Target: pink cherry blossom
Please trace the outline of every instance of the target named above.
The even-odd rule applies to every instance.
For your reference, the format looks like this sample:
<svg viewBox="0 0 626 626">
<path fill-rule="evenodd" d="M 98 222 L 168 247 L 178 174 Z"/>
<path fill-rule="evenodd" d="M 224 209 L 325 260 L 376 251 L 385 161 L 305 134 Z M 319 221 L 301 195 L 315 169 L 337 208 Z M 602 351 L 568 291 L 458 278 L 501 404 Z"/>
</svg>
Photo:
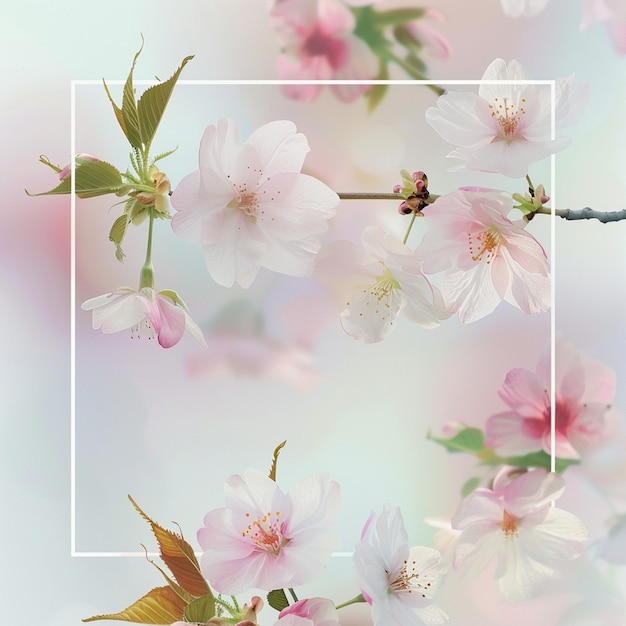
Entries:
<svg viewBox="0 0 626 626">
<path fill-rule="evenodd" d="M 304 135 L 297 133 L 295 125 L 287 120 L 271 122 L 254 131 L 246 143 L 240 144 L 237 129 L 232 121 L 223 118 L 216 126 L 209 126 L 203 135 L 199 155 L 199 170 L 185 177 L 172 194 L 172 205 L 177 211 L 172 220 L 172 228 L 177 235 L 202 245 L 208 271 L 218 284 L 231 287 L 235 282 L 246 289 L 252 283 L 260 267 L 295 276 L 309 275 L 312 271 L 315 256 L 320 247 L 318 234 L 325 231 L 339 201 L 338 195 L 316 178 L 300 173 L 309 146 Z"/>
<path fill-rule="evenodd" d="M 185 331 L 205 347 L 206 345 L 202 332 L 191 318 L 184 304 L 176 292 L 169 290 L 157 292 L 147 287 L 137 291 L 127 287 L 121 287 L 113 292 L 90 299 L 81 305 L 82 310 L 92 310 L 92 324 L 94 329 L 101 329 L 105 334 L 118 332 L 122 330 L 131 329 L 131 337 L 141 337 L 142 332 L 151 340 L 156 333 L 159 344 L 165 348 L 171 347 L 179 342 Z"/>
<path fill-rule="evenodd" d="M 550 0 L 501 0 L 502 9 L 507 16 L 512 17 L 518 17 L 522 16 L 527 17 L 531 17 L 541 13 Z"/>
<path fill-rule="evenodd" d="M 455 544 L 454 561 L 455 569 L 463 566 L 467 577 L 473 577 L 495 559 L 496 563 L 495 577 L 505 598 L 509 600 L 519 600 L 537 595 L 546 581 L 552 577 L 556 569 L 581 554 L 588 535 L 587 530 L 578 518 L 570 513 L 551 506 L 551 502 L 562 495 L 564 488 L 563 478 L 559 475 L 548 473 L 543 469 L 534 469 L 510 480 L 505 468 L 494 481 L 493 490 L 479 488 L 466 497 L 452 520 L 452 528 L 462 531 Z"/>
<path fill-rule="evenodd" d="M 527 71 L 515 60 L 506 63 L 501 59 L 496 59 L 489 66 L 482 77 L 484 81 L 516 80 L 521 82 L 510 84 L 481 84 L 478 93 L 450 91 L 439 97 L 436 107 L 429 108 L 426 112 L 426 120 L 444 140 L 459 146 L 447 156 L 462 159 L 465 163 L 459 168 L 496 173 L 511 177 L 524 177 L 528 172 L 529 165 L 567 147 L 569 139 L 558 134 L 555 140 L 551 140 L 551 121 L 552 107 L 550 90 L 545 86 L 535 86 L 527 83 L 531 78 Z M 582 88 L 571 89 L 572 77 L 560 79 L 556 82 L 556 120 L 557 130 L 578 120 L 586 102 L 586 90 Z"/>
<path fill-rule="evenodd" d="M 271 12 L 272 23 L 282 49 L 277 65 L 279 80 L 323 81 L 328 80 L 370 80 L 376 76 L 378 69 L 377 59 L 364 42 L 354 36 L 355 19 L 351 11 L 338 0 L 283 0 L 276 3 Z M 288 97 L 307 102 L 314 100 L 322 89 L 322 84 L 286 85 L 282 88 Z M 330 86 L 331 91 L 343 101 L 349 102 L 355 99 L 368 89 L 369 85 L 345 85 L 335 84 Z"/>
<path fill-rule="evenodd" d="M 578 458 L 581 452 L 598 445 L 605 437 L 605 417 L 615 392 L 615 375 L 609 368 L 591 359 L 575 349 L 574 345 L 557 335 L 556 348 L 556 378 L 555 455 L 561 458 Z M 485 443 L 503 455 L 517 455 L 543 449 L 550 454 L 551 448 L 551 435 L 550 352 L 549 347 L 540 356 L 534 373 L 521 368 L 510 370 L 498 394 L 512 410 L 489 417 L 486 426 L 487 439 Z"/>
<path fill-rule="evenodd" d="M 279 612 L 279 617 L 274 626 L 339 626 L 338 614 L 334 604 L 331 600 L 319 597 L 300 600 Z"/>
<path fill-rule="evenodd" d="M 335 295 L 341 307 L 340 320 L 343 328 L 350 335 L 367 343 L 377 342 L 387 337 L 395 329 L 397 317 L 401 313 L 414 323 L 425 328 L 433 328 L 449 316 L 440 293 L 424 276 L 420 262 L 409 248 L 396 238 L 386 233 L 378 227 L 372 226 L 364 230 L 362 236 L 363 249 L 347 241 L 333 242 L 322 254 L 315 271 L 315 276 L 327 285 Z"/>
<path fill-rule="evenodd" d="M 459 190 L 440 197 L 428 208 L 423 219 L 428 229 L 416 251 L 416 256 L 423 260 L 423 269 L 427 274 L 445 271 L 442 292 L 449 311 L 456 313 L 461 322 L 473 322 L 491 313 L 503 299 L 529 314 L 548 311 L 550 303 L 549 266 L 545 252 L 537 240 L 524 229 L 524 221 L 512 222 L 506 217 L 512 208 L 511 196 L 503 192 Z"/>
<path fill-rule="evenodd" d="M 204 517 L 204 527 L 198 531 L 198 541 L 205 552 L 201 558 L 202 572 L 219 593 L 236 594 L 251 588 L 267 590 L 290 587 L 310 582 L 321 574 L 334 549 L 338 548 L 338 537 L 329 530 L 339 509 L 339 485 L 326 475 L 311 476 L 294 487 L 285 495 L 275 482 L 257 470 L 247 470 L 243 476 L 233 475 L 226 481 L 225 492 L 226 507 L 211 511 Z"/>
<path fill-rule="evenodd" d="M 374 626 L 415 626 L 440 624 L 447 620 L 447 614 L 431 601 L 447 571 L 440 563 L 440 553 L 435 549 L 421 546 L 409 547 L 407 534 L 400 509 L 386 505 L 377 519 L 372 513 L 363 530 L 361 541 L 354 547 L 353 558 L 357 573 L 357 582 L 366 601 L 370 603 Z"/>
</svg>

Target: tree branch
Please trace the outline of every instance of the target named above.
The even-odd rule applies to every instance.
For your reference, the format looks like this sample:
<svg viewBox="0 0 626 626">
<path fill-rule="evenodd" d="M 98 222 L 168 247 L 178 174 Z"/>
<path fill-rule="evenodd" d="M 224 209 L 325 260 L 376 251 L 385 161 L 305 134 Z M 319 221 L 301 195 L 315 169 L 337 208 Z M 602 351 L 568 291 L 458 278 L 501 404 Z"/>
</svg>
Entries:
<svg viewBox="0 0 626 626">
<path fill-rule="evenodd" d="M 626 219 L 626 208 L 619 211 L 605 212 L 596 211 L 588 207 L 578 210 L 568 209 L 557 209 L 554 211 L 557 216 L 567 220 L 584 220 L 595 219 L 603 223 L 622 221 Z M 550 208 L 543 207 L 534 212 L 537 213 L 551 215 Z"/>
</svg>

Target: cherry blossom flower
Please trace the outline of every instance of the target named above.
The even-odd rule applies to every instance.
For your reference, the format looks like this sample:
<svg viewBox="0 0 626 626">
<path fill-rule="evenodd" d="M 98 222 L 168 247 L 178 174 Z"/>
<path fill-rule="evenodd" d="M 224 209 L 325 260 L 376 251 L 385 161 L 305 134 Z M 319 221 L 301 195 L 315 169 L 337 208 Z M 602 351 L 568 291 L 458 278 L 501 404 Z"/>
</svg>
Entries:
<svg viewBox="0 0 626 626">
<path fill-rule="evenodd" d="M 562 135 L 551 141 L 551 115 L 552 107 L 550 89 L 522 83 L 531 79 L 527 71 L 515 60 L 506 63 L 501 59 L 497 59 L 489 65 L 482 77 L 483 81 L 515 80 L 521 82 L 512 84 L 480 84 L 478 95 L 470 92 L 448 92 L 438 98 L 437 107 L 430 107 L 426 112 L 426 120 L 443 139 L 459 147 L 447 156 L 464 160 L 464 164 L 458 168 L 498 173 L 511 177 L 524 177 L 528 172 L 529 164 L 540 160 L 566 147 L 570 140 Z M 561 127 L 575 123 L 582 113 L 586 98 L 586 89 L 581 87 L 574 89 L 570 86 L 573 77 L 559 79 L 556 83 L 556 118 L 557 132 Z"/>
<path fill-rule="evenodd" d="M 128 287 L 120 287 L 114 291 L 88 300 L 81 305 L 82 310 L 92 310 L 92 325 L 94 329 L 101 329 L 104 334 L 120 332 L 127 329 L 131 329 L 131 337 L 140 337 L 143 331 L 149 340 L 156 335 L 161 346 L 165 348 L 171 347 L 179 342 L 185 332 L 191 335 L 196 341 L 206 346 L 202 331 L 191 318 L 184 303 L 175 291 L 167 290 L 156 292 L 152 289 L 146 288 L 136 291 Z"/>
<path fill-rule="evenodd" d="M 209 126 L 203 135 L 199 155 L 199 170 L 185 177 L 172 194 L 172 205 L 177 211 L 172 220 L 172 228 L 177 235 L 202 244 L 208 271 L 216 282 L 224 286 L 231 286 L 236 282 L 245 289 L 251 284 L 261 266 L 282 273 L 299 276 L 310 274 L 320 245 L 317 235 L 325 231 L 339 201 L 338 196 L 319 180 L 299 172 L 309 148 L 306 138 L 296 131 L 295 125 L 288 121 L 273 121 L 254 131 L 245 144 L 239 142 L 237 129 L 231 120 L 221 119 L 216 126 Z"/>
<path fill-rule="evenodd" d="M 422 260 L 425 274 L 445 272 L 442 288 L 444 299 L 450 311 L 457 314 L 461 322 L 472 322 L 490 314 L 503 299 L 529 314 L 548 311 L 550 303 L 549 266 L 545 252 L 537 240 L 524 229 L 524 221 L 511 222 L 506 216 L 512 208 L 511 196 L 499 191 L 461 189 L 440 197 L 431 205 L 423 218 L 428 229 L 416 251 L 416 256 Z"/>
<path fill-rule="evenodd" d="M 338 614 L 334 604 L 331 600 L 319 597 L 300 600 L 284 609 L 279 613 L 279 617 L 274 626 L 339 626 Z"/>
<path fill-rule="evenodd" d="M 357 573 L 357 581 L 365 600 L 370 603 L 374 626 L 407 626 L 427 624 L 442 624 L 447 618 L 446 613 L 431 600 L 447 570 L 440 563 L 440 553 L 433 548 L 417 546 L 409 547 L 407 534 L 400 509 L 386 505 L 377 519 L 372 513 L 363 530 L 361 541 L 355 547 L 353 557 Z"/>
<path fill-rule="evenodd" d="M 201 570 L 219 593 L 236 594 L 251 588 L 267 590 L 296 586 L 311 581 L 320 575 L 332 553 L 338 546 L 338 537 L 329 530 L 337 514 L 339 505 L 339 485 L 326 475 L 314 475 L 299 483 L 286 496 L 275 482 L 257 470 L 247 470 L 243 476 L 233 475 L 227 481 L 225 487 L 226 507 L 211 511 L 204 517 L 204 527 L 197 532 L 198 542 L 205 551 L 201 558 Z"/>
<path fill-rule="evenodd" d="M 497 562 L 494 575 L 506 600 L 524 599 L 538 594 L 543 583 L 552 577 L 557 567 L 580 555 L 588 533 L 581 521 L 573 514 L 551 506 L 551 501 L 557 499 L 564 491 L 563 477 L 536 468 L 510 480 L 507 473 L 510 468 L 505 468 L 494 480 L 493 490 L 478 488 L 464 499 L 452 520 L 452 528 L 462 531 L 455 544 L 454 568 L 464 566 L 467 576 L 474 576 L 485 568 L 494 558 Z"/>
<path fill-rule="evenodd" d="M 581 452 L 598 445 L 605 438 L 605 417 L 614 394 L 615 384 L 615 375 L 609 368 L 587 357 L 559 335 L 556 342 L 556 380 L 555 455 L 561 458 L 578 458 Z M 487 437 L 485 444 L 492 447 L 499 453 L 505 455 L 518 455 L 542 449 L 551 453 L 551 436 L 550 351 L 549 346 L 540 356 L 534 373 L 521 368 L 512 369 L 508 374 L 498 394 L 511 410 L 489 417 L 486 426 Z"/>
<path fill-rule="evenodd" d="M 343 328 L 350 335 L 367 343 L 377 342 L 387 337 L 394 330 L 397 317 L 401 313 L 414 323 L 425 328 L 434 328 L 449 315 L 439 291 L 429 283 L 422 271 L 421 264 L 407 246 L 378 227 L 372 226 L 364 230 L 362 236 L 363 249 L 347 241 L 333 242 L 321 256 L 314 275 L 327 285 L 335 295 L 341 307 L 340 320 Z"/>
<path fill-rule="evenodd" d="M 377 59 L 365 43 L 354 36 L 355 19 L 350 9 L 337 0 L 283 0 L 275 4 L 271 12 L 271 20 L 282 50 L 277 62 L 278 77 L 282 80 L 302 80 L 307 81 L 330 80 L 370 80 L 376 76 L 378 69 Z M 282 89 L 288 97 L 307 102 L 313 101 L 322 89 L 322 84 L 286 85 Z M 357 98 L 368 89 L 369 85 L 346 85 L 335 84 L 330 86 L 332 93 L 343 101 L 349 102 Z"/>
<path fill-rule="evenodd" d="M 516 18 L 521 16 L 528 17 L 532 17 L 542 12 L 550 0 L 501 0 L 502 9 L 507 16 Z"/>
</svg>

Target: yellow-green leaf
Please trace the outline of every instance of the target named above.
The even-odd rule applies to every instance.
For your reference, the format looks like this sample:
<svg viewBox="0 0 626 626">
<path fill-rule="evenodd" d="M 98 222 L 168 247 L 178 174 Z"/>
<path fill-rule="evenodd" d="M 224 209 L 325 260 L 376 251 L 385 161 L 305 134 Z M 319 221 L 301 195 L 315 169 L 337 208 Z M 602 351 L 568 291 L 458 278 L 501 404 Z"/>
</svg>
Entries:
<svg viewBox="0 0 626 626">
<path fill-rule="evenodd" d="M 25 189 L 26 194 L 32 197 L 48 195 L 56 195 L 71 194 L 71 180 L 69 176 L 64 179 L 54 188 L 48 191 L 44 192 L 36 193 L 32 193 Z"/>
<path fill-rule="evenodd" d="M 129 221 L 128 216 L 124 213 L 116 219 L 109 233 L 109 240 L 115 244 L 116 248 L 115 254 L 118 261 L 122 262 L 125 255 L 122 249 L 121 244 L 125 235 Z"/>
<path fill-rule="evenodd" d="M 81 198 L 86 198 L 113 193 L 117 193 L 121 188 L 125 186 L 122 180 L 120 172 L 112 165 L 104 161 L 87 161 L 76 167 L 75 172 L 76 180 L 75 184 L 76 194 Z"/>
<path fill-rule="evenodd" d="M 205 595 L 190 602 L 184 610 L 184 616 L 186 621 L 204 624 L 210 620 L 215 614 L 215 602 L 212 595 Z"/>
<path fill-rule="evenodd" d="M 169 625 L 182 619 L 186 603 L 177 596 L 169 586 L 153 589 L 133 604 L 119 613 L 98 615 L 83 619 L 83 622 L 102 620 L 117 620 L 142 624 Z"/>
<path fill-rule="evenodd" d="M 277 461 L 279 453 L 286 444 L 286 439 L 276 447 L 274 451 L 273 456 L 271 468 L 269 474 L 269 478 L 274 481 L 276 481 Z"/>
<path fill-rule="evenodd" d="M 202 575 L 192 547 L 182 536 L 169 530 L 163 528 L 144 513 L 132 498 L 127 496 L 137 511 L 150 525 L 160 547 L 160 556 L 171 571 L 178 584 L 186 591 L 195 597 L 199 597 L 212 594 L 208 584 Z"/>
<path fill-rule="evenodd" d="M 187 56 L 183 60 L 180 66 L 172 76 L 164 82 L 153 86 L 147 89 L 142 95 L 138 102 L 138 122 L 141 132 L 141 139 L 145 145 L 149 145 L 153 139 L 159 124 L 164 113 L 174 87 L 182 70 L 187 62 L 191 60 L 194 56 Z"/>
</svg>

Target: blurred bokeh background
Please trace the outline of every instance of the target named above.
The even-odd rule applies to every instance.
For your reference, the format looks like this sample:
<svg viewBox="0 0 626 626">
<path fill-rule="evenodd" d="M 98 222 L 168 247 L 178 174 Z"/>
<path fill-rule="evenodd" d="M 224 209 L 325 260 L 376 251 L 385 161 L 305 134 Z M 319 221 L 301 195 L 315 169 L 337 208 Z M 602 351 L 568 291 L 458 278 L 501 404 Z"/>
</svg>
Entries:
<svg viewBox="0 0 626 626">
<path fill-rule="evenodd" d="M 154 254 L 157 288 L 176 288 L 204 329 L 226 318 L 245 318 L 258 332 L 242 346 L 234 365 L 216 336 L 210 358 L 187 336 L 173 350 L 161 350 L 154 342 L 132 341 L 127 333 L 106 336 L 92 330 L 89 314 L 80 310 L 80 302 L 125 284 L 135 286 L 144 251 L 145 229 L 127 235 L 125 264 L 116 262 L 107 234 L 117 212 L 110 197 L 76 202 L 76 419 L 75 550 L 111 554 L 99 557 L 71 556 L 70 515 L 70 202 L 68 196 L 28 198 L 23 190 L 41 191 L 54 186 L 54 173 L 36 162 L 41 153 L 62 166 L 70 160 L 70 80 L 125 78 L 143 33 L 146 42 L 134 76 L 139 79 L 169 76 L 187 54 L 196 55 L 183 72 L 184 81 L 274 79 L 277 45 L 267 17 L 267 3 L 247 0 L 110 2 L 100 6 L 64 0 L 56 4 L 25 0 L 0 8 L 2 167 L 4 182 L 1 236 L 3 316 L 1 448 L 4 624 L 15 626 L 31 620 L 52 626 L 73 626 L 91 614 L 119 611 L 162 580 L 143 558 L 113 555 L 155 547 L 148 528 L 125 498 L 130 493 L 147 513 L 163 524 L 177 521 L 191 542 L 205 512 L 222 504 L 224 478 L 247 467 L 268 468 L 274 446 L 288 439 L 279 463 L 279 482 L 286 489 L 312 472 L 327 471 L 342 485 L 342 509 L 338 523 L 344 551 L 351 550 L 369 513 L 388 502 L 401 506 L 412 542 L 432 545 L 435 533 L 423 518 L 452 516 L 473 461 L 450 456 L 425 437 L 452 420 L 482 426 L 487 416 L 504 408 L 496 392 L 512 367 L 532 368 L 550 338 L 550 315 L 526 316 L 504 302 L 491 316 L 467 326 L 452 319 L 427 332 L 403 320 L 389 340 L 369 346 L 348 338 L 328 310 L 315 281 L 280 276 L 264 270 L 249 290 L 221 288 L 210 281 L 200 250 L 174 237 L 167 223 L 157 223 Z M 274 119 L 291 119 L 312 146 L 304 168 L 338 191 L 389 191 L 399 180 L 399 168 L 426 171 L 435 194 L 472 184 L 523 191 L 522 183 L 495 176 L 451 173 L 450 149 L 424 121 L 424 113 L 437 99 L 425 86 L 394 85 L 382 105 L 370 116 L 362 99 L 345 105 L 326 91 L 311 105 L 285 99 L 277 85 L 227 84 L 184 84 L 177 87 L 157 137 L 155 151 L 179 150 L 161 164 L 174 186 L 197 166 L 197 148 L 204 128 L 224 116 L 235 120 L 244 140 L 255 128 Z M 429 63 L 429 76 L 443 85 L 447 79 L 478 80 L 493 58 L 518 59 L 537 80 L 570 75 L 589 86 L 589 103 L 582 121 L 567 131 L 573 145 L 557 157 L 553 194 L 559 207 L 617 210 L 626 206 L 626 58 L 617 52 L 602 23 L 580 31 L 581 9 L 577 0 L 554 0 L 535 18 L 507 19 L 498 0 L 441 0 L 435 4 L 447 19 L 437 27 L 450 43 L 451 57 Z M 626 224 L 556 223 L 556 249 L 550 250 L 550 221 L 546 218 L 528 226 L 555 262 L 556 328 L 590 356 L 616 370 L 618 384 L 614 407 L 620 421 L 626 409 L 623 381 L 626 371 Z M 454 624 L 556 624 L 577 600 L 575 590 L 558 591 L 545 604 L 503 605 L 492 582 L 484 579 L 480 588 L 448 589 L 443 598 Z M 125 168 L 129 152 L 101 85 L 76 86 L 76 147 Z M 342 202 L 326 239 L 344 238 L 357 242 L 364 227 L 375 222 L 401 237 L 406 226 L 394 202 Z M 611 509 L 575 474 L 562 505 L 584 518 L 594 539 L 602 537 Z M 356 595 L 349 558 L 335 557 L 324 579 L 302 591 L 342 601 Z M 551 186 L 549 161 L 531 166 L 532 180 Z M 345 611 L 345 624 L 368 624 L 367 606 Z M 420 241 L 419 221 L 410 241 Z"/>
</svg>

